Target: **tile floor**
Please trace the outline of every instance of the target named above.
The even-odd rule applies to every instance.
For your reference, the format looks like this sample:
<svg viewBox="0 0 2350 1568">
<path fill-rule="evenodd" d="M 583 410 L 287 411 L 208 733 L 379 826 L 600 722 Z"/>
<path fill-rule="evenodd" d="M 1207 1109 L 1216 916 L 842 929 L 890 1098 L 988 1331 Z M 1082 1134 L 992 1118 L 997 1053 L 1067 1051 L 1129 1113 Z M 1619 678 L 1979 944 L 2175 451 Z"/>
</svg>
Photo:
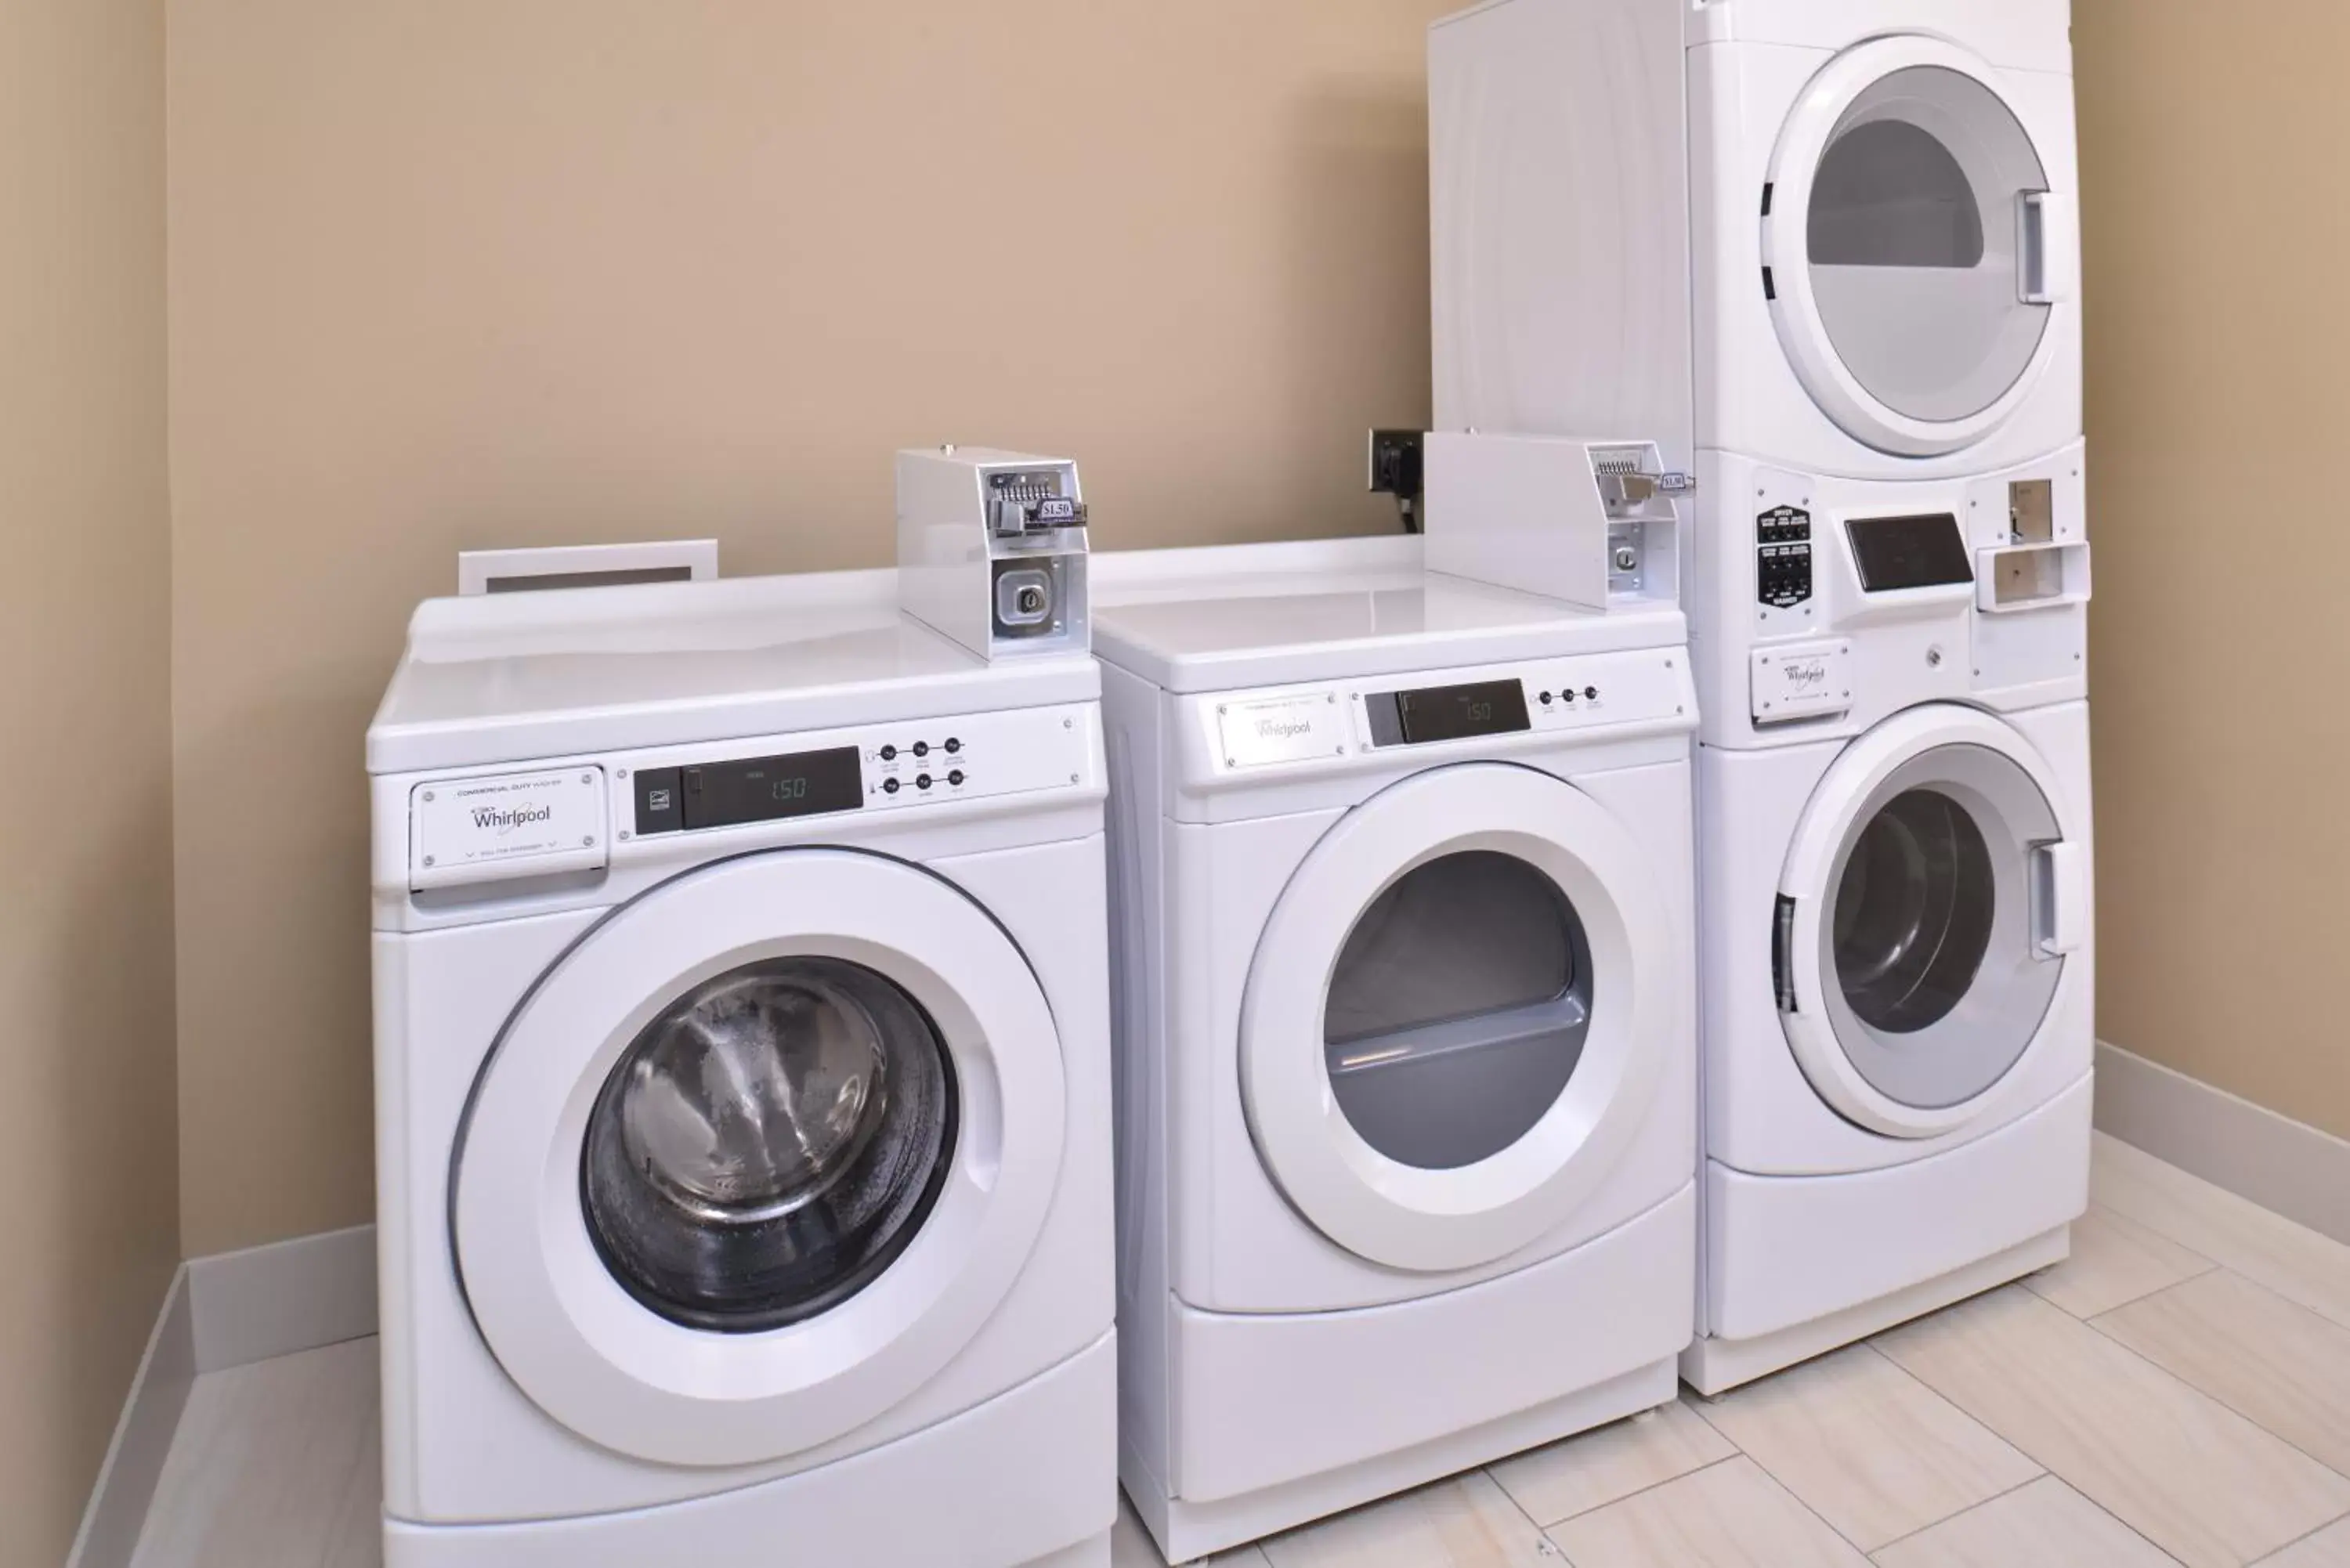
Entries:
<svg viewBox="0 0 2350 1568">
<path fill-rule="evenodd" d="M 2090 1214 L 2074 1230 L 2073 1258 L 2043 1273 L 1710 1402 L 1690 1395 L 1659 1410 L 1215 1559 L 1217 1568 L 2350 1568 L 2350 1251 L 2121 1144 L 2099 1138 Z M 182 1422 L 133 1568 L 367 1568 L 378 1563 L 374 1344 L 366 1340 L 201 1377 Z M 1130 1513 L 1119 1521 L 1115 1568 L 1159 1568 L 1160 1559 Z"/>
</svg>

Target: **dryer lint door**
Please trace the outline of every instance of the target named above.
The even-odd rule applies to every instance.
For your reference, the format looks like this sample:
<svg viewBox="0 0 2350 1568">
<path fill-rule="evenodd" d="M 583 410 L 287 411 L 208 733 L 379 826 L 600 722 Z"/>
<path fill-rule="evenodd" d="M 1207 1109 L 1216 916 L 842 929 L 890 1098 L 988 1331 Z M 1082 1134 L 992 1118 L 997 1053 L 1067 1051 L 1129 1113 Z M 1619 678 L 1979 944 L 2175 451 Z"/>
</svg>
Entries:
<svg viewBox="0 0 2350 1568">
<path fill-rule="evenodd" d="M 1357 1255 L 1392 1267 L 1429 1272 L 1472 1268 L 1506 1256 L 1565 1222 L 1617 1163 L 1650 1109 L 1664 1060 L 1656 1041 L 1674 1018 L 1675 946 L 1657 871 L 1621 825 L 1586 794 L 1550 774 L 1501 763 L 1470 763 L 1427 772 L 1390 786 L 1340 819 L 1309 854 L 1276 904 L 1253 961 L 1241 1022 L 1242 1099 L 1260 1158 L 1292 1206 L 1324 1234 Z"/>
<path fill-rule="evenodd" d="M 1783 1031 L 1808 1080 L 1829 1105 L 1854 1123 L 1887 1136 L 1927 1138 L 1970 1121 L 2034 1046 L 2074 953 L 2087 940 L 2090 889 L 2086 851 L 2044 761 L 2013 728 L 1973 709 L 1933 705 L 1897 715 L 1851 744 L 1828 772 L 1802 818 L 1783 877 L 1773 938 Z"/>
<path fill-rule="evenodd" d="M 1970 52 L 1939 39 L 1893 36 L 1839 54 L 1807 86 L 1782 131 L 1763 202 L 1765 286 L 1781 343 L 1811 397 L 1848 435 L 1878 451 L 1919 457 L 1960 451 L 1989 436 L 2030 393 L 2054 347 L 2049 317 L 2074 295 L 2079 258 L 2072 193 L 1998 85 L 1998 72 Z"/>
<path fill-rule="evenodd" d="M 614 912 L 567 950 L 512 1017 L 476 1080 L 452 1170 L 453 1232 L 463 1290 L 486 1343 L 514 1381 L 557 1422 L 611 1450 L 668 1464 L 719 1466 L 769 1460 L 828 1442 L 872 1420 L 931 1379 L 990 1317 L 1031 1255 L 1055 1187 L 1065 1142 L 1061 1045 L 1038 980 L 1003 928 L 962 891 L 920 867 L 872 853 L 799 848 L 730 859 L 681 876 Z"/>
</svg>

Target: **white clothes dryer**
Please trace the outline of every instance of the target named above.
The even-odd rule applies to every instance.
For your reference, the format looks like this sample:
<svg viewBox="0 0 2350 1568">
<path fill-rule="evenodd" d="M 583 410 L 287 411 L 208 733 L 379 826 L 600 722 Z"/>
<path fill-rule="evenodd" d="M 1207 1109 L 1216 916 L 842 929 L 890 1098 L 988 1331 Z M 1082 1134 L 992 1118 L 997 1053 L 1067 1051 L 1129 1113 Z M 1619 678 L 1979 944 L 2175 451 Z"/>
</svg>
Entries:
<svg viewBox="0 0 2350 1568">
<path fill-rule="evenodd" d="M 1082 656 L 993 668 L 897 613 L 891 573 L 522 593 L 425 603 L 370 732 L 386 1562 L 392 1568 L 633 1568 L 656 1562 L 764 1568 L 780 1559 L 846 1565 L 1106 1568 L 1116 1506 L 1109 1059 L 1097 670 Z"/>
<path fill-rule="evenodd" d="M 2053 453 L 2082 436 L 2076 153 L 2067 0 L 1492 0 L 1430 29 L 1435 428 L 1555 434 L 1631 427 L 1658 434 L 1676 466 L 1708 448 L 1830 477 L 1898 478 L 1989 472 Z"/>
<path fill-rule="evenodd" d="M 1696 703 L 1677 608 L 1601 614 L 1423 571 L 1419 540 L 1401 538 L 1095 556 L 1096 631 L 1110 745 L 1119 1113 L 1121 1479 L 1170 1561 L 1182 1562 L 1669 1400 L 1694 1303 L 1696 1125 L 1690 743 Z"/>
<path fill-rule="evenodd" d="M 1973 481 L 1827 482 L 1730 458 L 1710 464 L 1717 510 L 1750 510 L 1753 534 L 1710 540 L 1700 555 L 1700 689 L 1709 707 L 1698 763 L 1706 1144 L 1703 1333 L 1683 1361 L 1688 1381 L 1711 1394 L 2058 1261 L 2087 1199 L 2094 1044 L 2093 824 L 2085 665 L 2089 552 L 2076 454 Z"/>
</svg>

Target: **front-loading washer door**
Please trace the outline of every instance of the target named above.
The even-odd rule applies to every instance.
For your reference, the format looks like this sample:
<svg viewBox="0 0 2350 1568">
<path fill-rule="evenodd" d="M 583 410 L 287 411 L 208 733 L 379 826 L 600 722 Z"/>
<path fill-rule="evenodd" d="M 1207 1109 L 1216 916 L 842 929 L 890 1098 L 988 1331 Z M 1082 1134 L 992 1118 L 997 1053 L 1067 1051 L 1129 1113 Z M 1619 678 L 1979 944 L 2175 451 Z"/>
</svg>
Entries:
<svg viewBox="0 0 2350 1568">
<path fill-rule="evenodd" d="M 1502 763 L 1471 763 L 1426 772 L 1388 787 L 1340 819 L 1307 856 L 1276 903 L 1253 958 L 1243 1009 L 1240 1061 L 1243 1105 L 1261 1160 L 1293 1207 L 1322 1233 L 1359 1256 L 1392 1267 L 1430 1272 L 1475 1267 L 1505 1257 L 1565 1222 L 1614 1166 L 1651 1106 L 1676 1012 L 1673 986 L 1687 984 L 1655 866 L 1614 817 L 1576 788 L 1545 773 Z"/>
<path fill-rule="evenodd" d="M 2052 167 L 1984 61 L 1940 39 L 1895 36 L 1840 54 L 1809 83 L 1781 134 L 1765 197 L 1763 254 L 1773 317 L 1783 346 L 1814 400 L 1853 438 L 1888 452 L 1925 456 L 1960 450 L 1988 436 L 2030 392 L 2054 345 L 2049 320 L 2077 276 L 2077 244 L 2069 192 L 2052 189 Z"/>
<path fill-rule="evenodd" d="M 1808 1079 L 1829 1105 L 1856 1124 L 1891 1137 L 1930 1137 L 1966 1124 L 2038 1040 L 2072 954 L 2085 940 L 2089 890 L 2085 848 L 2044 761 L 2013 728 L 1976 710 L 1934 705 L 1897 715 L 1853 743 L 1829 770 L 1803 816 L 1783 876 L 1773 939 L 1779 1004 L 1787 1038 Z"/>
<path fill-rule="evenodd" d="M 994 1312 L 1035 1246 L 1064 1155 L 1065 1089 L 1060 1042 L 1038 979 L 1000 923 L 938 875 L 893 858 L 843 849 L 785 849 L 722 862 L 681 875 L 613 912 L 567 951 L 510 1018 L 474 1083 L 452 1169 L 452 1229 L 462 1286 L 483 1336 L 504 1370 L 551 1417 L 607 1449 L 664 1463 L 717 1466 L 777 1459 L 827 1442 L 874 1419 L 935 1376 Z"/>
</svg>

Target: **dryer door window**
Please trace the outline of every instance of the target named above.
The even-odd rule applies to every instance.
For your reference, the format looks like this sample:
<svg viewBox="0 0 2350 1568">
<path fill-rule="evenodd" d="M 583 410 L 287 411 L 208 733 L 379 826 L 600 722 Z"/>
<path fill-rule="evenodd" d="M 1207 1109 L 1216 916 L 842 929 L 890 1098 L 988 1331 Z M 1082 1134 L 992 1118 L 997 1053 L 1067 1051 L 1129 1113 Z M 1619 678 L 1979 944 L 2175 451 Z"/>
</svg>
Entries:
<svg viewBox="0 0 2350 1568">
<path fill-rule="evenodd" d="M 2002 92 L 2002 74 L 1981 59 L 1940 38 L 1897 35 L 1863 43 L 1833 58 L 1804 88 L 1781 131 L 1762 196 L 1762 292 L 1788 362 L 1819 409 L 1854 439 L 1880 451 L 1918 457 L 1957 452 L 1985 439 L 2028 397 L 2063 337 L 2052 330 L 2054 310 L 2069 299 L 2079 264 L 2069 189 L 2071 126 L 2041 105 L 2030 122 Z"/>
<path fill-rule="evenodd" d="M 1570 900 L 1551 878 L 1531 864 L 1505 854 L 1482 850 L 1450 854 L 1418 867 L 1384 891 L 1357 922 L 1339 954 L 1325 1010 L 1326 1060 L 1334 1094 L 1349 1122 L 1374 1149 L 1409 1167 L 1454 1170 L 1489 1158 L 1532 1131 L 1565 1089 L 1581 1056 L 1590 1023 L 1593 981 L 1588 939 Z"/>
<path fill-rule="evenodd" d="M 1265 924 L 1243 1001 L 1240 1058 L 1243 1110 L 1264 1168 L 1295 1211 L 1339 1246 L 1388 1267 L 1434 1272 L 1479 1267 L 1506 1257 L 1565 1223 L 1615 1168 L 1649 1115 L 1667 1061 L 1687 1040 L 1688 961 L 1658 869 L 1617 819 L 1570 784 L 1528 768 L 1482 763 L 1434 769 L 1390 786 L 1339 818 L 1299 866 Z"/>
<path fill-rule="evenodd" d="M 1828 337 L 1844 363 L 1868 393 L 1898 413 L 1923 422 L 1963 420 L 1992 407 L 2030 369 L 2048 326 L 2049 304 L 2022 298 L 2019 285 L 2028 229 L 2023 197 L 2047 189 L 2046 172 L 2019 119 L 1983 82 L 1950 68 L 1920 66 L 1888 74 L 1860 93 L 1837 124 L 1814 175 L 1806 223 L 1812 287 Z"/>
<path fill-rule="evenodd" d="M 1798 833 L 1780 900 L 1780 1002 L 1798 1060 L 1828 1103 L 1860 1124 L 1894 1136 L 1929 1137 L 1961 1124 L 2012 1073 L 2038 1037 L 2064 980 L 2087 886 L 2042 765 L 2012 729 L 1974 711 L 1926 708 L 1901 716 L 1853 745 L 1824 781 Z"/>
<path fill-rule="evenodd" d="M 780 1326 L 825 1311 L 857 1293 L 904 1250 L 936 1197 L 953 1142 L 956 1115 L 952 1071 L 935 1026 L 904 989 L 872 969 L 830 958 L 794 956 L 742 966 L 694 986 L 650 1023 L 614 1066 L 590 1116 L 582 1167 L 582 1199 L 598 1251 L 621 1284 L 654 1313 L 688 1326 L 745 1334 Z"/>
</svg>

